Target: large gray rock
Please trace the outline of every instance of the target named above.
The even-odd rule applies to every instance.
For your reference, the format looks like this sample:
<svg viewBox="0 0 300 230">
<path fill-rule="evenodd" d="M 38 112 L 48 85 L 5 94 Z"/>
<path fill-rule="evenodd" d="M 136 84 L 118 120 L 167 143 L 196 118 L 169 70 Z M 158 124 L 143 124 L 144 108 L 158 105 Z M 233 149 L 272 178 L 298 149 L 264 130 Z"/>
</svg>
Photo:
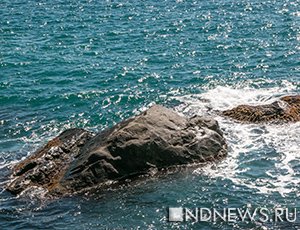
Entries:
<svg viewBox="0 0 300 230">
<path fill-rule="evenodd" d="M 8 190 L 14 193 L 18 193 L 30 186 L 41 186 L 50 192 L 55 193 L 70 193 L 79 191 L 83 189 L 100 185 L 109 181 L 119 181 L 147 173 L 153 169 L 158 170 L 172 166 L 211 161 L 217 160 L 226 156 L 227 151 L 227 146 L 217 122 L 209 118 L 201 117 L 197 116 L 189 119 L 180 116 L 172 110 L 156 105 L 143 113 L 135 117 L 122 122 L 113 127 L 98 134 L 92 137 L 90 133 L 80 129 L 68 131 L 74 147 L 66 147 L 63 142 L 50 148 L 49 144 L 32 157 L 17 165 L 14 176 L 15 180 L 8 186 Z M 50 173 L 44 172 L 41 168 L 53 163 L 57 165 L 62 165 L 59 171 Z M 69 155 L 66 157 L 50 158 L 49 162 L 44 160 L 50 151 L 55 156 Z M 36 171 L 41 171 L 47 176 L 38 178 L 30 176 Z M 62 141 L 64 133 L 57 138 Z M 55 163 L 56 161 L 60 162 L 63 159 L 64 163 Z M 49 181 L 53 182 L 49 187 Z M 53 171 L 50 167 L 49 172 Z"/>
</svg>

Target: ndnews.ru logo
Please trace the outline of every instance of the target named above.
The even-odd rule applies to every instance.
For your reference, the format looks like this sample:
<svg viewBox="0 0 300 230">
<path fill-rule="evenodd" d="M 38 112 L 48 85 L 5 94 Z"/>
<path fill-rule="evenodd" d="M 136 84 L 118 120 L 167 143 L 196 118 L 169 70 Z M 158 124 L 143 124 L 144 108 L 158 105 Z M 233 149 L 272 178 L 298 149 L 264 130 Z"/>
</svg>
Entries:
<svg viewBox="0 0 300 230">
<path fill-rule="evenodd" d="M 196 222 L 220 222 L 218 221 L 227 222 L 253 222 L 257 221 L 262 222 L 296 222 L 297 218 L 297 212 L 296 208 L 275 208 L 271 209 L 265 208 L 226 208 L 222 209 L 208 208 L 197 208 L 191 209 L 180 207 L 170 207 L 168 210 L 168 220 L 171 222 L 189 222 L 187 221 Z"/>
</svg>

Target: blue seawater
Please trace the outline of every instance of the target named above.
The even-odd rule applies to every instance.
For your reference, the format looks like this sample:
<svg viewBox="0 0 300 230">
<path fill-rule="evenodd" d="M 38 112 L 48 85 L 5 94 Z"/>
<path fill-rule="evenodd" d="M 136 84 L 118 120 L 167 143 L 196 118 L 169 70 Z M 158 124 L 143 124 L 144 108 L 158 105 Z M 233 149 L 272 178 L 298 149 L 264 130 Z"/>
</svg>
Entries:
<svg viewBox="0 0 300 230">
<path fill-rule="evenodd" d="M 200 1 L 176 0 L 148 1 L 126 0 L 122 1 L 70 0 L 0 0 L 0 220 L 0 229 L 220 229 L 291 229 L 300 227 L 300 215 L 294 223 L 250 221 L 228 222 L 224 221 L 210 222 L 167 222 L 167 207 L 205 208 L 281 207 L 300 208 L 299 196 L 300 192 L 300 124 L 274 125 L 259 125 L 241 124 L 216 116 L 227 139 L 230 148 L 228 157 L 222 162 L 160 178 L 149 179 L 128 188 L 97 195 L 76 196 L 54 200 L 44 200 L 38 190 L 20 197 L 12 196 L 3 189 L 12 166 L 67 128 L 81 127 L 94 131 L 100 131 L 142 111 L 155 103 L 170 107 L 187 116 L 207 114 L 212 110 L 221 110 L 245 103 L 255 104 L 271 102 L 280 96 L 288 94 L 299 94 L 300 84 L 300 0 L 214 0 Z"/>
</svg>

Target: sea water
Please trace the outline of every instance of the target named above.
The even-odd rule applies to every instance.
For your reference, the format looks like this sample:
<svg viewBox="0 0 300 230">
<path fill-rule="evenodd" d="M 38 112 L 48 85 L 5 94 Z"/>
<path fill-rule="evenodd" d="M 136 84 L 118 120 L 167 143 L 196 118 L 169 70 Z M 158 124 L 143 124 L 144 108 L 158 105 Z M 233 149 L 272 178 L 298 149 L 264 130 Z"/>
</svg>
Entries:
<svg viewBox="0 0 300 230">
<path fill-rule="evenodd" d="M 194 0 L 136 1 L 57 0 L 49 1 L 1 0 L 0 5 L 0 191 L 0 229 L 114 229 L 170 229 L 245 229 L 300 228 L 300 215 L 294 223 L 284 222 L 239 221 L 195 222 L 168 222 L 168 207 L 201 208 L 229 208 L 262 207 L 272 209 L 276 207 L 300 209 L 299 195 L 300 191 L 300 124 L 269 125 L 263 124 L 242 124 L 216 115 L 213 111 L 228 109 L 240 104 L 262 104 L 272 102 L 282 95 L 300 94 L 300 0 L 216 0 L 202 1 Z M 210 115 L 217 119 L 228 142 L 229 150 L 228 157 L 221 162 L 187 170 L 160 178 L 153 178 L 119 190 L 45 201 L 42 191 L 34 190 L 23 196 L 16 197 L 3 190 L 12 166 L 67 128 L 80 127 L 93 131 L 100 131 L 142 111 L 155 103 L 167 106 L 186 116 L 201 115 Z"/>
</svg>

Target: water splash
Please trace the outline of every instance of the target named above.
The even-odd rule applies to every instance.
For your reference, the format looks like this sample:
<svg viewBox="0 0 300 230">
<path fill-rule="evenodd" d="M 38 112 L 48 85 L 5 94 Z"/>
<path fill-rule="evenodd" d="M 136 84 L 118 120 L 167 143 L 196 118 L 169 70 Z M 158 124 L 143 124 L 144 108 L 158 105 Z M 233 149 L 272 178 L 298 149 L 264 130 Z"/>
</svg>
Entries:
<svg viewBox="0 0 300 230">
<path fill-rule="evenodd" d="M 215 177 L 228 179 L 238 186 L 245 186 L 259 193 L 264 193 L 277 192 L 283 196 L 299 189 L 300 178 L 299 177 L 300 171 L 296 167 L 300 162 L 300 157 L 298 153 L 299 148 L 300 128 L 300 123 L 278 125 L 272 124 L 268 125 L 262 124 L 242 124 L 216 115 L 210 111 L 228 109 L 236 106 L 240 104 L 263 104 L 272 102 L 283 95 L 291 94 L 295 94 L 297 90 L 297 86 L 287 81 L 282 81 L 278 87 L 257 89 L 248 85 L 241 88 L 235 88 L 219 86 L 204 93 L 196 95 L 188 95 L 175 98 L 183 103 L 177 107 L 178 112 L 191 115 L 196 114 L 201 115 L 209 113 L 215 116 L 223 130 L 230 147 L 229 156 L 221 164 L 195 170 L 195 173 L 199 173 Z"/>
</svg>

